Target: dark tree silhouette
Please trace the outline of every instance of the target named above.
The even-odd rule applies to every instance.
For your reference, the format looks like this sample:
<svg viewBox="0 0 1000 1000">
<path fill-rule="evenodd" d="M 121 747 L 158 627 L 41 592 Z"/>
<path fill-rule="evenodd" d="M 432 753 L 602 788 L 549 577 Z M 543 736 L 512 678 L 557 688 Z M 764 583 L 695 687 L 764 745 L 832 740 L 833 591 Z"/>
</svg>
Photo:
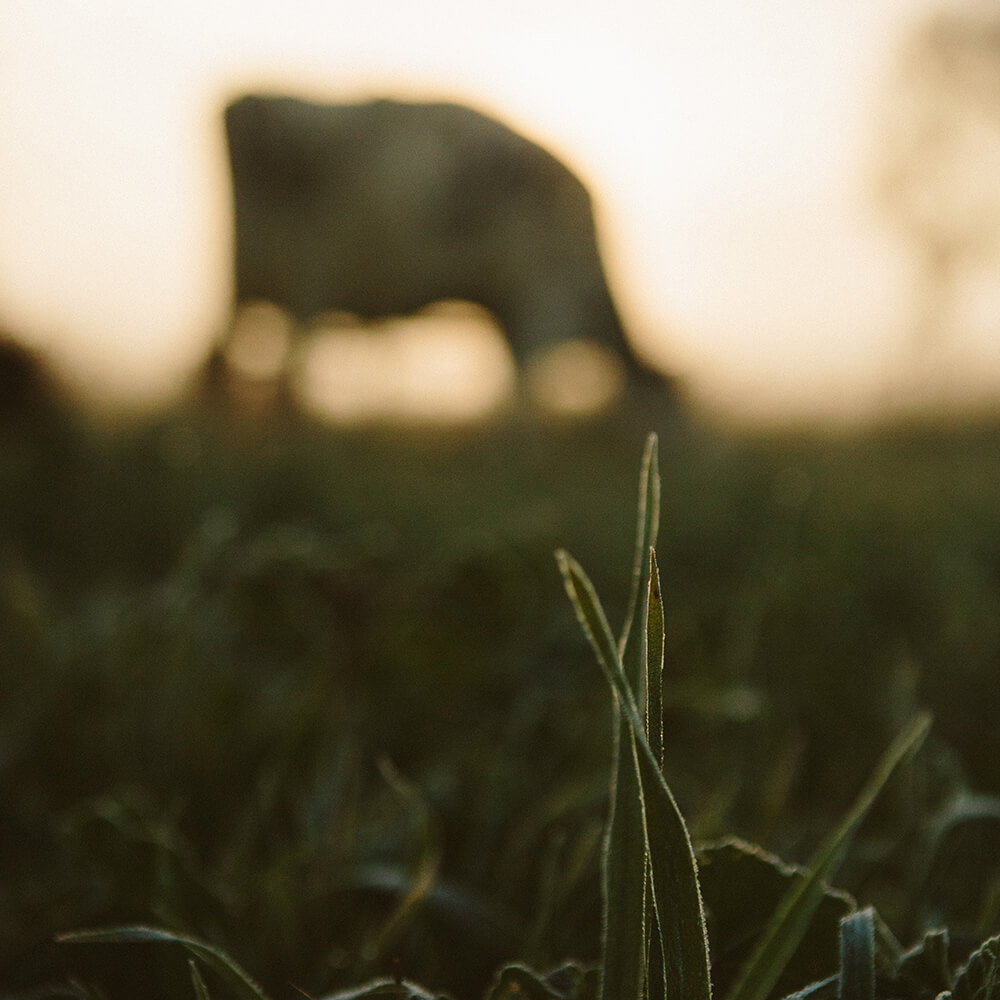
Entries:
<svg viewBox="0 0 1000 1000">
<path fill-rule="evenodd" d="M 912 249 L 916 263 L 913 343 L 919 350 L 935 346 L 956 333 L 957 312 L 969 281 L 984 267 L 995 266 L 1000 284 L 1000 10 L 990 5 L 938 11 L 913 27 L 901 47 L 895 93 L 887 104 L 888 118 L 877 192 L 884 211 Z"/>
</svg>

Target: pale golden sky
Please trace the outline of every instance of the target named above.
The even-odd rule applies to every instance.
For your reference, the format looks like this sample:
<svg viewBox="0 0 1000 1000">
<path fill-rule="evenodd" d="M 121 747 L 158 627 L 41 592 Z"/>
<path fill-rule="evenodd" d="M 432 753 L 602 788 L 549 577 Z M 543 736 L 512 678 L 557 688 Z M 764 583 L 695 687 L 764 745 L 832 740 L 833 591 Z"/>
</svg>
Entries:
<svg viewBox="0 0 1000 1000">
<path fill-rule="evenodd" d="M 226 181 L 217 112 L 226 94 L 260 82 L 335 99 L 381 94 L 456 97 L 494 111 L 563 154 L 595 189 L 613 286 L 638 341 L 667 366 L 688 374 L 705 393 L 737 407 L 801 412 L 878 399 L 904 339 L 907 268 L 896 241 L 872 209 L 869 177 L 879 113 L 899 29 L 927 5 L 926 0 L 676 0 L 508 0 L 503 4 L 460 0 L 370 0 L 362 4 L 307 0 L 268 3 L 176 0 L 158 6 L 121 0 L 6 0 L 0 41 L 0 322 L 47 347 L 79 377 L 124 399 L 161 397 L 195 364 L 224 317 L 229 285 Z M 988 343 L 958 349 L 980 372 L 1000 365 L 1000 354 Z"/>
</svg>

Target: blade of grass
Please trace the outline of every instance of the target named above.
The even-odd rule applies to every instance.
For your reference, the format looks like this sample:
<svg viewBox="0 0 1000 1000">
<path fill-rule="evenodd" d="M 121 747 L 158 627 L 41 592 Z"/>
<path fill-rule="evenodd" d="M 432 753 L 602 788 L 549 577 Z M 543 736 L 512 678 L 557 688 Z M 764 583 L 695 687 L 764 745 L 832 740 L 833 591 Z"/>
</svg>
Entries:
<svg viewBox="0 0 1000 1000">
<path fill-rule="evenodd" d="M 639 777 L 623 733 L 623 723 L 617 705 L 618 694 L 612 693 L 614 701 L 611 804 L 602 860 L 602 963 L 601 996 L 613 1000 L 637 1000 L 643 991 L 645 943 L 649 918 L 645 887 L 647 859 Z M 654 543 L 659 519 L 659 477 L 657 461 L 657 437 L 652 434 L 647 437 L 640 473 L 636 547 L 630 599 L 618 645 L 617 669 L 623 670 L 634 690 L 643 690 L 645 669 L 643 643 L 629 641 L 641 591 L 641 585 L 648 572 L 649 551 Z"/>
<path fill-rule="evenodd" d="M 900 733 L 886 752 L 840 824 L 820 845 L 810 863 L 806 874 L 794 884 L 776 910 L 774 916 L 762 934 L 755 950 L 729 994 L 728 1000 L 766 1000 L 803 936 L 823 894 L 824 887 L 839 866 L 856 832 L 874 801 L 900 763 L 913 754 L 924 740 L 930 725 L 930 716 L 925 713 L 918 716 Z"/>
<path fill-rule="evenodd" d="M 658 567 L 654 548 L 649 548 L 650 561 L 647 599 L 645 644 L 646 718 L 646 732 L 653 752 L 662 772 L 664 759 L 663 744 L 663 709 L 664 619 Z M 647 1000 L 664 1000 L 666 993 L 666 968 L 661 939 L 655 934 L 647 919 L 644 938 Z M 647 883 L 644 904 L 644 914 L 655 912 L 655 902 L 652 896 L 652 886 Z"/>
<path fill-rule="evenodd" d="M 631 739 L 621 717 L 618 695 L 613 693 L 614 706 L 611 805 L 602 859 L 603 912 L 602 917 L 602 969 L 600 997 L 604 1000 L 636 1000 L 641 996 L 644 977 L 643 960 L 647 921 L 645 902 L 645 874 L 647 859 L 639 777 L 630 748 Z"/>
<path fill-rule="evenodd" d="M 943 994 L 951 1000 L 990 1000 L 1000 992 L 1000 936 L 995 936 L 982 943 L 970 957 L 965 966 L 956 976 L 953 989 L 950 994 Z"/>
<path fill-rule="evenodd" d="M 389 978 L 379 978 L 368 982 L 358 987 L 352 988 L 326 995 L 322 1000 L 380 1000 L 384 998 L 388 1000 L 449 1000 L 445 995 L 431 993 L 410 980 L 397 981 Z"/>
<path fill-rule="evenodd" d="M 660 511 L 660 481 L 658 465 L 658 439 L 656 433 L 650 433 L 646 439 L 640 473 L 636 544 L 630 595 L 622 630 L 619 639 L 619 655 L 626 667 L 626 672 L 630 683 L 636 691 L 641 689 L 638 671 L 633 672 L 627 656 L 628 641 L 643 592 L 643 586 L 649 575 L 649 555 L 657 540 Z M 632 645 L 637 654 L 632 659 L 641 665 L 641 642 Z"/>
<path fill-rule="evenodd" d="M 374 955 L 382 957 L 389 953 L 428 897 L 437 882 L 440 869 L 442 850 L 431 809 L 419 788 L 403 776 L 388 758 L 381 758 L 378 763 L 383 778 L 412 813 L 419 831 L 420 845 L 420 855 L 414 870 L 410 887 L 380 930 L 371 950 Z"/>
<path fill-rule="evenodd" d="M 562 549 L 556 555 L 564 583 L 582 627 L 614 692 L 621 717 L 630 729 L 632 759 L 639 776 L 644 833 L 659 935 L 664 959 L 667 996 L 679 1000 L 711 1000 L 707 936 L 695 860 L 687 828 L 648 741 L 635 698 L 625 678 L 606 616 L 592 585 L 580 565 Z M 630 953 L 645 948 L 645 939 L 614 943 L 616 947 L 625 945 Z"/>
<path fill-rule="evenodd" d="M 164 943 L 180 945 L 231 984 L 240 996 L 254 1000 L 268 1000 L 267 996 L 256 982 L 226 953 L 212 945 L 200 940 L 161 929 L 136 925 L 71 932 L 59 935 L 55 940 L 65 943 Z"/>
<path fill-rule="evenodd" d="M 665 634 L 663 605 L 655 549 L 650 548 L 649 590 L 646 635 L 646 731 L 654 755 L 662 768 L 664 751 L 663 742 L 663 679 Z"/>
<path fill-rule="evenodd" d="M 838 1000 L 875 1000 L 876 975 L 875 956 L 875 920 L 874 911 L 870 906 L 842 919 L 840 925 L 840 967 Z"/>
<path fill-rule="evenodd" d="M 197 1000 L 212 1000 L 195 959 L 190 958 L 188 963 L 193 987 Z"/>
</svg>

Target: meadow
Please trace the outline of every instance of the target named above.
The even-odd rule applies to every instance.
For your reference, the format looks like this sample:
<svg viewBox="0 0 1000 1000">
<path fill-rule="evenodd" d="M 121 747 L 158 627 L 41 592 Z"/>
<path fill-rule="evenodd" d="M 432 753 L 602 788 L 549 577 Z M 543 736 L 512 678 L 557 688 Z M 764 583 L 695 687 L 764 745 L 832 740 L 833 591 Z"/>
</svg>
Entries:
<svg viewBox="0 0 1000 1000">
<path fill-rule="evenodd" d="M 708 1000 L 701 973 L 671 981 L 707 936 L 711 983 L 716 997 L 880 1000 L 987 999 L 997 983 L 1000 923 L 1000 419 L 902 422 L 846 432 L 733 430 L 671 412 L 627 406 L 612 416 L 571 424 L 515 419 L 481 427 L 329 429 L 293 421 L 231 422 L 190 408 L 110 428 L 52 409 L 43 419 L 6 414 L 0 438 L 0 996 L 22 998 L 433 996 L 582 1000 L 612 993 Z M 662 686 L 648 693 L 634 663 L 617 672 L 613 642 L 599 665 L 603 616 L 617 637 L 636 593 L 637 611 L 625 658 L 663 642 Z M 657 432 L 658 524 L 636 527 L 647 432 Z M 635 591 L 633 561 L 655 537 L 663 626 L 648 592 L 648 558 Z M 606 845 L 610 789 L 625 832 Z M 688 842 L 697 860 L 703 908 L 691 890 Z M 635 867 L 627 878 L 616 867 L 631 837 Z M 643 716 L 641 735 L 626 710 L 633 694 Z"/>
</svg>

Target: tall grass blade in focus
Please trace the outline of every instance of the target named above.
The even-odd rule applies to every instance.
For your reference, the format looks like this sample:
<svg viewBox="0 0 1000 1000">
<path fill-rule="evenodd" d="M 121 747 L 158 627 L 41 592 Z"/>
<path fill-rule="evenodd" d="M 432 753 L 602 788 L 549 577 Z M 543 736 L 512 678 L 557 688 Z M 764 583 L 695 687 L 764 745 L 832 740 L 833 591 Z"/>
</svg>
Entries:
<svg viewBox="0 0 1000 1000">
<path fill-rule="evenodd" d="M 662 767 L 664 758 L 663 705 L 663 686 L 665 623 L 659 573 L 655 550 L 650 548 L 649 588 L 646 635 L 646 719 L 647 735 L 654 755 Z"/>
<path fill-rule="evenodd" d="M 603 911 L 602 915 L 603 997 L 639 997 L 644 989 L 643 975 L 644 955 L 650 917 L 646 886 L 647 858 L 639 778 L 617 703 L 618 696 L 613 694 L 614 701 L 611 804 L 602 864 Z M 659 519 L 660 482 L 658 468 L 658 443 L 655 435 L 648 435 L 640 473 L 637 535 L 630 599 L 617 649 L 626 681 L 633 691 L 643 691 L 646 669 L 643 641 L 631 640 L 644 582 L 648 576 L 649 553 L 656 541 Z"/>
<path fill-rule="evenodd" d="M 649 548 L 649 573 L 645 637 L 646 685 L 645 719 L 647 736 L 657 761 L 662 771 L 664 758 L 663 721 L 663 682 L 665 631 L 662 598 L 655 549 Z M 662 941 L 653 935 L 647 915 L 653 910 L 655 901 L 652 896 L 648 876 L 648 858 L 644 905 L 647 918 L 644 943 L 645 949 L 644 965 L 647 977 L 646 996 L 649 1000 L 664 1000 L 666 981 Z"/>
<path fill-rule="evenodd" d="M 665 996 L 670 1000 L 709 1000 L 711 993 L 708 945 L 696 863 L 687 828 L 662 772 L 662 688 L 663 610 L 654 548 L 659 506 L 659 488 L 655 437 L 650 437 L 645 453 L 640 494 L 637 568 L 625 631 L 616 645 L 599 599 L 586 573 L 564 549 L 555 553 L 569 598 L 613 693 L 616 715 L 612 794 L 604 872 L 605 919 L 602 946 L 602 1000 Z M 803 938 L 829 881 L 874 801 L 899 765 L 917 750 L 929 730 L 930 718 L 925 714 L 916 717 L 889 747 L 847 814 L 817 850 L 805 876 L 782 899 L 730 993 L 729 1000 L 766 1000 Z M 628 642 L 634 619 L 641 623 L 642 642 Z"/>
<path fill-rule="evenodd" d="M 649 577 L 651 551 L 656 545 L 659 526 L 661 489 L 658 462 L 658 437 L 651 432 L 645 443 L 640 472 L 636 544 L 629 601 L 619 642 L 619 652 L 626 669 L 626 674 L 634 690 L 640 690 L 640 675 L 642 668 L 642 647 L 638 642 L 628 646 L 636 613 L 641 610 L 640 603 L 645 594 L 646 583 Z"/>
<path fill-rule="evenodd" d="M 625 678 L 605 615 L 593 587 L 582 568 L 564 551 L 556 553 L 566 586 L 582 626 L 597 655 L 598 661 L 617 697 L 616 701 L 621 718 L 627 724 L 632 760 L 638 776 L 641 794 L 640 804 L 658 937 L 662 948 L 666 996 L 688 1000 L 710 1000 L 711 994 L 707 937 L 694 855 L 687 828 L 648 740 L 635 697 Z M 645 960 L 645 939 L 641 932 L 638 940 L 604 940 L 614 962 L 639 952 L 640 968 Z M 627 898 L 618 887 L 609 884 L 609 923 L 616 919 L 613 909 Z M 601 995 L 607 1000 L 619 995 L 607 981 Z M 644 898 L 644 881 L 640 879 L 637 886 L 640 903 Z M 619 947 L 625 950 L 625 956 L 617 954 Z"/>
<path fill-rule="evenodd" d="M 622 741 L 630 750 L 641 790 L 640 807 L 658 933 L 663 952 L 666 996 L 694 1000 L 708 1000 L 711 996 L 707 941 L 696 862 L 686 826 L 650 745 L 633 691 L 627 684 L 605 614 L 589 579 L 576 561 L 564 551 L 556 553 L 567 591 L 604 674 L 615 694 L 620 716 L 628 728 L 628 739 Z M 642 967 L 645 940 L 642 936 L 629 941 L 604 938 L 611 962 L 623 962 L 630 956 Z M 621 916 L 613 911 L 624 899 L 616 886 L 609 886 L 609 924 Z M 614 992 L 618 984 L 606 979 L 602 995 L 607 1000 L 624 994 Z M 644 883 L 640 877 L 638 885 L 640 904 L 644 896 Z"/>
<path fill-rule="evenodd" d="M 556 555 L 568 595 L 611 688 L 618 717 L 612 793 L 614 805 L 609 827 L 605 873 L 605 924 L 603 941 L 601 997 L 605 1000 L 640 997 L 646 989 L 679 1000 L 708 1000 L 711 996 L 708 947 L 695 858 L 687 828 L 661 770 L 658 752 L 653 751 L 635 693 L 638 688 L 645 698 L 646 653 L 663 638 L 648 641 L 649 593 L 660 588 L 648 584 L 651 552 L 658 516 L 658 474 L 655 466 L 656 442 L 652 436 L 647 445 L 640 502 L 639 529 L 641 550 L 638 592 L 644 596 L 641 605 L 630 610 L 630 619 L 641 609 L 642 641 L 634 644 L 627 663 L 622 663 L 629 650 L 628 633 L 616 644 L 594 587 L 578 563 L 562 549 Z M 649 880 L 655 943 L 663 956 L 662 968 L 649 969 L 646 939 L 647 875 Z M 624 802 L 624 790 L 630 787 L 634 800 L 630 805 Z M 636 842 L 641 831 L 643 856 L 636 857 Z"/>
</svg>

